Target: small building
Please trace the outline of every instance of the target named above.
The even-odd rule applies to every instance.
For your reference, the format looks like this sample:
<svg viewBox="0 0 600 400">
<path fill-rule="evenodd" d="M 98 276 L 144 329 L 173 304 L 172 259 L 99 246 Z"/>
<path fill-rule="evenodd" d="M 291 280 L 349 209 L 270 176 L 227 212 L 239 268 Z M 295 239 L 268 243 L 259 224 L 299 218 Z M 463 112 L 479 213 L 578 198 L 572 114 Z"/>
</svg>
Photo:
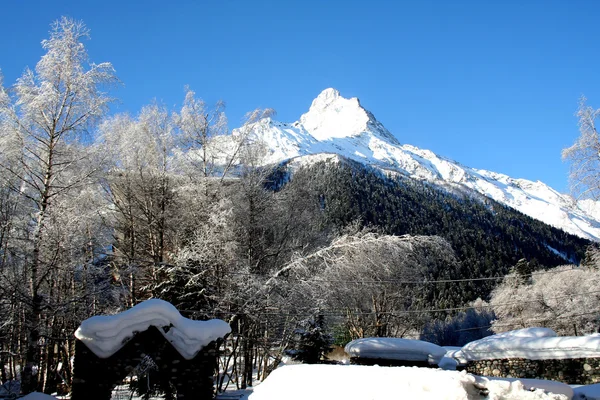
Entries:
<svg viewBox="0 0 600 400">
<path fill-rule="evenodd" d="M 419 340 L 396 338 L 365 338 L 352 341 L 346 345 L 345 350 L 350 357 L 351 364 L 364 365 L 397 366 L 412 366 L 437 368 L 439 363 L 446 353 L 446 349 L 437 345 L 427 342 Z"/>
<path fill-rule="evenodd" d="M 130 373 L 141 366 L 145 369 L 149 388 L 151 375 L 153 385 L 161 391 L 166 399 L 204 399 L 213 398 L 213 378 L 217 368 L 218 347 L 220 340 L 231 331 L 229 325 L 222 320 L 194 321 L 183 317 L 174 306 L 165 301 L 153 299 L 141 303 L 119 314 L 108 316 L 96 316 L 83 321 L 75 334 L 77 338 L 74 365 L 72 392 L 72 400 L 110 400 L 112 389 Z"/>
<path fill-rule="evenodd" d="M 596 334 L 587 336 L 568 336 L 560 337 L 552 330 L 548 328 L 527 328 L 494 335 L 469 343 L 462 348 L 457 357 L 465 363 L 467 372 L 478 375 L 495 377 L 518 378 L 531 378 L 560 381 L 565 383 L 586 385 L 600 382 L 600 335 Z"/>
</svg>

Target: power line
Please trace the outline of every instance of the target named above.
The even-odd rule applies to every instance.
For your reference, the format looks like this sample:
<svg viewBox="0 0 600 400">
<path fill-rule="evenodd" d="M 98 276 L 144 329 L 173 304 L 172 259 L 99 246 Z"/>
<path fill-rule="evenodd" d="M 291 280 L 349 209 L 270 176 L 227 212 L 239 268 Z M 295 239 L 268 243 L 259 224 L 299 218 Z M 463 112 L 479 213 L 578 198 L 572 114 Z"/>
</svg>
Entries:
<svg viewBox="0 0 600 400">
<path fill-rule="evenodd" d="M 329 279 L 314 279 L 310 280 L 311 276 L 305 279 L 297 277 L 284 276 L 282 271 L 290 272 L 295 270 L 284 267 L 273 275 L 269 275 L 253 272 L 231 271 L 219 271 L 219 275 L 242 276 L 250 276 L 262 278 L 268 281 L 275 279 L 290 281 L 305 282 L 309 281 L 319 283 L 327 283 L 331 282 L 340 283 L 369 284 L 386 284 L 390 283 L 401 284 L 412 284 L 416 285 L 421 284 L 459 283 L 485 281 L 495 281 L 502 280 L 510 276 L 509 275 L 485 277 L 464 278 L 454 279 L 424 280 L 385 279 L 375 280 L 351 280 Z M 541 270 L 535 271 L 529 274 L 514 276 L 516 278 L 531 278 L 539 275 L 554 274 L 576 271 L 583 271 L 579 268 L 570 268 L 572 269 L 554 270 Z M 200 276 L 204 274 L 209 274 L 212 270 L 206 269 L 194 275 Z M 177 266 L 172 264 L 162 263 L 161 266 L 166 267 L 177 268 Z"/>
<path fill-rule="evenodd" d="M 580 297 L 600 293 L 600 290 L 585 292 L 575 294 L 550 297 L 546 297 L 542 299 L 528 300 L 522 300 L 511 302 L 496 304 L 488 304 L 473 306 L 465 306 L 448 308 L 430 309 L 403 310 L 385 311 L 362 311 L 340 310 L 326 310 L 299 312 L 288 312 L 279 308 L 269 308 L 273 311 L 240 312 L 228 311 L 218 312 L 220 311 L 206 312 L 206 314 L 219 315 L 232 315 L 283 316 L 311 316 L 317 314 L 327 316 L 369 315 L 378 315 L 399 316 L 405 314 L 432 313 L 437 313 L 455 311 L 464 311 L 470 309 L 490 308 L 507 306 L 526 303 L 537 303 L 541 300 L 555 300 L 567 298 Z M 204 312 L 200 310 L 179 310 L 183 312 Z M 597 313 L 600 314 L 600 311 L 596 312 L 592 312 L 581 314 L 584 315 Z"/>
<path fill-rule="evenodd" d="M 451 279 L 429 280 L 402 280 L 398 279 L 366 280 L 354 280 L 324 279 L 318 279 L 310 280 L 310 282 L 320 283 L 328 283 L 332 282 L 337 283 L 374 284 L 385 284 L 389 283 L 404 284 L 428 284 L 451 283 L 482 281 L 502 280 L 510 276 L 507 275 L 503 276 L 482 277 L 470 278 Z M 278 279 L 289 281 L 308 282 L 310 278 L 304 279 L 296 277 L 288 277 L 277 274 L 272 276 L 267 276 L 258 273 L 229 271 L 221 273 L 225 275 L 234 275 L 263 277 L 267 280 Z M 554 274 L 575 271 L 581 271 L 577 269 L 564 269 L 566 270 L 552 271 L 541 271 L 519 276 L 514 276 L 515 279 L 521 277 L 525 278 L 548 274 Z"/>
<path fill-rule="evenodd" d="M 484 326 L 468 328 L 460 329 L 454 331 L 456 332 L 467 331 L 500 327 L 514 327 L 522 325 L 515 322 L 516 323 L 502 324 L 496 324 Z M 561 319 L 575 318 L 576 317 L 595 314 L 600 315 L 600 311 L 594 311 L 592 312 L 580 313 L 576 314 L 568 315 L 555 316 L 551 318 L 552 320 Z M 530 322 L 546 322 L 549 318 L 536 318 L 527 320 Z"/>
</svg>

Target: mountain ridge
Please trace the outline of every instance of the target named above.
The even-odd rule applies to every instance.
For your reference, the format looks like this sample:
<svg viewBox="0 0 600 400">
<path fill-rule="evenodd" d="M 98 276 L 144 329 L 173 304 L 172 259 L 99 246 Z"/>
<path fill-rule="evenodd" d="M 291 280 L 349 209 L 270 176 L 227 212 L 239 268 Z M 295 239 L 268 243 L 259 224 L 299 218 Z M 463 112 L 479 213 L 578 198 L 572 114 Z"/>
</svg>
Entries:
<svg viewBox="0 0 600 400">
<path fill-rule="evenodd" d="M 344 98 L 336 89 L 328 88 L 321 92 L 313 101 L 308 111 L 293 123 L 282 123 L 269 118 L 259 121 L 251 127 L 253 137 L 265 143 L 268 151 L 263 164 L 279 163 L 286 160 L 318 154 L 335 154 L 391 172 L 398 172 L 417 180 L 427 181 L 440 186 L 452 186 L 458 189 L 475 192 L 550 225 L 584 238 L 600 241 L 600 202 L 589 200 L 576 201 L 569 195 L 560 193 L 543 182 L 511 177 L 501 173 L 469 167 L 455 161 L 409 144 L 403 144 L 376 119 L 374 114 L 362 107 L 358 98 Z"/>
</svg>

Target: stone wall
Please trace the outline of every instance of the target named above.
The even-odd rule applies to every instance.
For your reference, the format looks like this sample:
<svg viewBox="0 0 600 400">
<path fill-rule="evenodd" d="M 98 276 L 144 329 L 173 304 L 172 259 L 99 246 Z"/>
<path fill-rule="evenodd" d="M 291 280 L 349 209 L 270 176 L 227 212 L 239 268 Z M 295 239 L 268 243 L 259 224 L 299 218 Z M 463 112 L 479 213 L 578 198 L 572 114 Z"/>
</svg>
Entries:
<svg viewBox="0 0 600 400">
<path fill-rule="evenodd" d="M 438 364 L 430 364 L 426 361 L 411 361 L 395 359 L 368 358 L 363 357 L 350 357 L 350 364 L 355 365 L 365 365 L 370 366 L 374 365 L 383 366 L 404 366 L 409 367 L 432 368 L 438 368 Z"/>
<path fill-rule="evenodd" d="M 466 371 L 473 374 L 494 377 L 527 378 L 532 378 L 552 380 L 558 381 L 570 384 L 580 384 L 584 385 L 598 383 L 600 382 L 600 358 L 587 358 L 544 360 L 531 360 L 519 358 L 503 359 L 472 361 L 468 362 L 466 366 Z"/>
</svg>

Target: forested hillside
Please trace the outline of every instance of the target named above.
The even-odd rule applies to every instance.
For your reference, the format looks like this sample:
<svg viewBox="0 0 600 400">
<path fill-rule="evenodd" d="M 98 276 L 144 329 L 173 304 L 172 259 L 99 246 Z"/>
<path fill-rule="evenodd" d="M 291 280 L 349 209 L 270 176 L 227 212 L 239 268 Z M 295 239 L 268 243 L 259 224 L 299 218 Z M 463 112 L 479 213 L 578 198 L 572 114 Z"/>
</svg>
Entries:
<svg viewBox="0 0 600 400">
<path fill-rule="evenodd" d="M 579 262 L 589 241 L 569 234 L 540 222 L 486 198 L 475 198 L 471 196 L 400 176 L 387 177 L 380 171 L 349 160 L 344 160 L 340 163 L 322 162 L 298 169 L 293 175 L 290 184 L 312 189 L 314 196 L 319 196 L 326 223 L 331 227 L 342 227 L 357 221 L 364 227 L 370 227 L 387 234 L 438 235 L 448 240 L 461 263 L 460 270 L 456 278 L 502 277 L 520 259 L 524 258 L 532 262 L 534 269 Z M 478 297 L 485 298 L 497 282 L 491 280 L 464 282 L 461 292 L 463 304 Z"/>
</svg>

